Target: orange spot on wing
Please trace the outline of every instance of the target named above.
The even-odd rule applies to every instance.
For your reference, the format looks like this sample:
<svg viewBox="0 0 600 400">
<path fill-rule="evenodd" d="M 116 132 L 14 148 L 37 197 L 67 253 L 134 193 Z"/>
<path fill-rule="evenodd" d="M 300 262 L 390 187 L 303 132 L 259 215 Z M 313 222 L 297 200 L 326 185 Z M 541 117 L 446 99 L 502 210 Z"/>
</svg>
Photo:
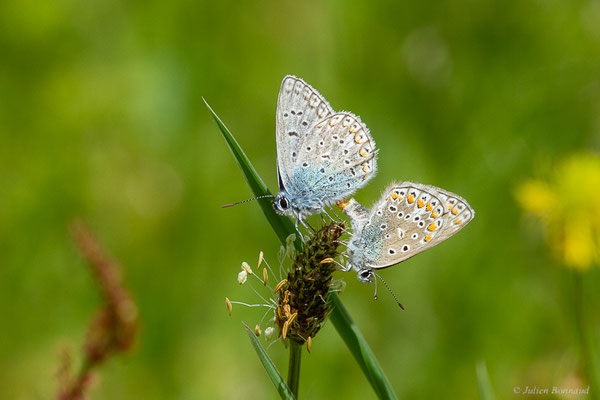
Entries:
<svg viewBox="0 0 600 400">
<path fill-rule="evenodd" d="M 454 207 L 451 212 L 453 213 L 451 214 L 458 215 L 458 211 L 459 212 L 457 208 L 458 207 Z"/>
<path fill-rule="evenodd" d="M 361 144 L 365 142 L 367 140 L 365 139 L 361 140 L 360 134 L 356 134 L 354 138 L 354 139 L 357 144 Z"/>
<path fill-rule="evenodd" d="M 433 223 L 431 224 L 427 227 L 428 232 L 429 231 L 434 231 L 439 227 Z"/>
<path fill-rule="evenodd" d="M 411 203 L 411 205 L 414 201 L 415 200 L 413 195 L 409 194 L 407 195 L 408 203 Z"/>
<path fill-rule="evenodd" d="M 427 242 L 431 240 L 432 238 L 432 234 L 430 234 L 424 239 L 425 241 L 426 242 Z"/>
<path fill-rule="evenodd" d="M 418 208 L 422 208 L 425 204 L 422 199 L 419 199 L 417 203 L 418 207 Z"/>
<path fill-rule="evenodd" d="M 432 209 L 431 203 L 429 202 L 426 207 L 427 212 L 428 211 L 431 211 Z"/>
<path fill-rule="evenodd" d="M 394 192 L 392 192 L 392 197 L 394 200 L 398 199 L 398 195 Z"/>
</svg>

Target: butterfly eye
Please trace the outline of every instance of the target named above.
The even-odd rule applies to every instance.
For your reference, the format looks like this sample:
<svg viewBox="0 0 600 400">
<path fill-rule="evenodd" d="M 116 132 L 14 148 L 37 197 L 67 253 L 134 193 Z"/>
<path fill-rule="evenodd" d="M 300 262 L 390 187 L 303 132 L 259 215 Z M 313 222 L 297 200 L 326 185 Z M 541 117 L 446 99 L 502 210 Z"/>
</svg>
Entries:
<svg viewBox="0 0 600 400">
<path fill-rule="evenodd" d="M 372 276 L 372 272 L 366 268 L 358 273 L 358 277 L 360 281 L 366 283 L 370 283 L 371 281 Z"/>
<path fill-rule="evenodd" d="M 279 202 L 281 209 L 287 209 L 289 204 L 288 205 L 288 201 L 284 198 L 281 198 Z"/>
</svg>

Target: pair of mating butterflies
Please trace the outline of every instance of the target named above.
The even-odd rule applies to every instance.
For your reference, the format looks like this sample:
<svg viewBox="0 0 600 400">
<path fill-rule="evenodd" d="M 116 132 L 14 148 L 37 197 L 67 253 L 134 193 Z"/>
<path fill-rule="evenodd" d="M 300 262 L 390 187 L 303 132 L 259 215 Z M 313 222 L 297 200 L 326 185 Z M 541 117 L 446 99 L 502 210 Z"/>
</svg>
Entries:
<svg viewBox="0 0 600 400">
<path fill-rule="evenodd" d="M 356 116 L 349 112 L 335 112 L 324 98 L 314 89 L 302 80 L 293 76 L 286 76 L 283 80 L 278 99 L 276 119 L 277 165 L 280 192 L 274 197 L 273 206 L 278 213 L 295 217 L 297 228 L 299 222 L 305 225 L 304 219 L 314 213 L 327 212 L 325 208 L 337 204 L 350 219 L 353 234 L 347 247 L 349 260 L 346 270 L 355 269 L 361 282 L 372 282 L 374 270 L 392 266 L 436 245 L 456 233 L 474 217 L 474 211 L 464 199 L 437 187 L 408 182 L 391 185 L 371 210 L 367 210 L 354 199 L 344 200 L 374 177 L 376 169 L 376 153 L 375 144 L 365 124 Z"/>
</svg>

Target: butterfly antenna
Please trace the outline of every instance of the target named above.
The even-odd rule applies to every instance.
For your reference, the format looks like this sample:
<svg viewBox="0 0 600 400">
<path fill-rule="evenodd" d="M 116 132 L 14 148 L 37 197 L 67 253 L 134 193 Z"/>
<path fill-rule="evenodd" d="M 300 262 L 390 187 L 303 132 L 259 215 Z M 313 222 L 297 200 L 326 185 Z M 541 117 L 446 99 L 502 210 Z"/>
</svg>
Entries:
<svg viewBox="0 0 600 400">
<path fill-rule="evenodd" d="M 393 297 L 398 305 L 402 310 L 406 310 L 405 309 L 401 303 L 399 301 L 396 296 L 386 282 L 381 276 L 374 272 L 373 273 L 374 275 L 381 280 L 387 289 Z M 377 279 L 375 279 L 375 287 L 376 289 L 376 285 Z M 377 297 L 375 294 L 375 299 L 377 299 Z"/>
<path fill-rule="evenodd" d="M 271 197 L 270 198 L 276 197 L 274 195 L 270 194 L 266 195 L 263 195 L 249 199 L 242 201 L 234 203 L 222 205 L 221 208 L 225 208 L 234 206 L 245 203 L 251 201 L 259 199 Z"/>
<path fill-rule="evenodd" d="M 378 299 L 377 292 L 377 278 L 375 278 L 374 281 L 374 299 L 376 300 Z M 377 276 L 376 273 L 375 275 Z"/>
</svg>

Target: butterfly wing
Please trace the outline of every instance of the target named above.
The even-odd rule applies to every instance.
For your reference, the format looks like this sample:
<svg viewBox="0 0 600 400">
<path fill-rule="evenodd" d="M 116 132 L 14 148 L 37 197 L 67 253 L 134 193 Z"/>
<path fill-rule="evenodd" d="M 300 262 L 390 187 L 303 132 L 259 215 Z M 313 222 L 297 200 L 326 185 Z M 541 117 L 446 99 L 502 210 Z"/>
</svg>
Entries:
<svg viewBox="0 0 600 400">
<path fill-rule="evenodd" d="M 276 134 L 278 178 L 281 191 L 287 186 L 299 153 L 299 149 L 304 140 L 316 123 L 334 112 L 326 100 L 314 89 L 301 79 L 293 76 L 286 76 L 282 82 L 278 98 L 276 117 Z"/>
<path fill-rule="evenodd" d="M 348 197 L 367 182 L 373 176 L 376 169 L 376 155 L 375 144 L 365 124 L 361 122 L 360 118 L 348 112 L 340 112 L 331 115 L 318 122 L 304 140 L 296 155 L 292 154 L 292 159 L 297 167 L 292 178 L 293 186 L 313 193 L 313 197 L 318 197 L 321 202 L 330 204 L 335 201 Z"/>
<path fill-rule="evenodd" d="M 387 189 L 382 198 L 371 210 L 370 220 L 359 233 L 364 252 L 363 256 L 367 267 L 375 269 L 385 268 L 403 261 L 440 243 L 456 233 L 474 218 L 474 211 L 464 199 L 457 195 L 436 187 L 409 182 L 405 182 L 399 185 L 393 185 Z"/>
</svg>

